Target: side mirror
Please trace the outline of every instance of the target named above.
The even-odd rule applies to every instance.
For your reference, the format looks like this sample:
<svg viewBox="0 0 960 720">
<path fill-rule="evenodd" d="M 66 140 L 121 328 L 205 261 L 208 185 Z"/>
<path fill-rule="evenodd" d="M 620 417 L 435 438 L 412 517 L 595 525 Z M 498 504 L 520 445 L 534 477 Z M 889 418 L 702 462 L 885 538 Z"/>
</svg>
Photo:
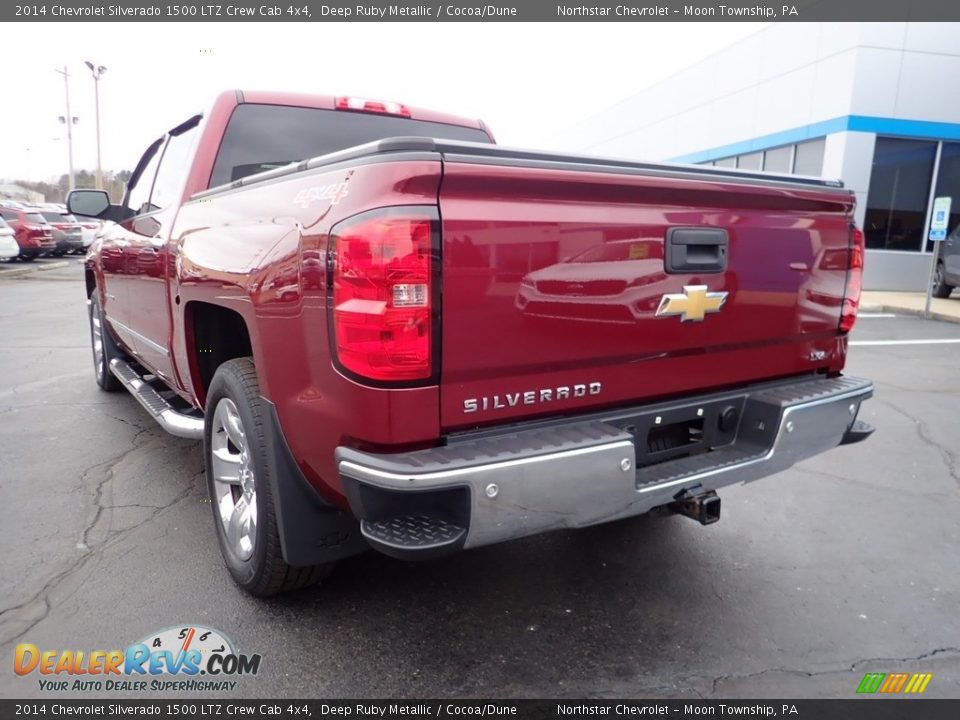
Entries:
<svg viewBox="0 0 960 720">
<path fill-rule="evenodd" d="M 70 213 L 81 216 L 95 218 L 104 218 L 111 206 L 109 196 L 106 191 L 85 189 L 70 191 L 67 200 L 67 208 Z"/>
</svg>

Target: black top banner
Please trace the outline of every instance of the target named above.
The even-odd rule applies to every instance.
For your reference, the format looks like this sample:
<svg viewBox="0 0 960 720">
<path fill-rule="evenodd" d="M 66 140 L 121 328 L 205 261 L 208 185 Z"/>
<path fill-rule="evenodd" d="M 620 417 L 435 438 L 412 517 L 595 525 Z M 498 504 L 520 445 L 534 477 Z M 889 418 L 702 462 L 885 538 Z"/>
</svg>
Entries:
<svg viewBox="0 0 960 720">
<path fill-rule="evenodd" d="M 770 2 L 649 0 L 637 0 L 619 3 L 599 1 L 523 0 L 485 2 L 481 0 L 425 0 L 421 2 L 394 2 L 387 0 L 276 0 L 267 3 L 248 0 L 221 3 L 184 0 L 169 2 L 102 0 L 42 0 L 35 2 L 4 4 L 0 8 L 0 22 L 65 22 L 139 21 L 178 22 L 268 21 L 281 22 L 397 22 L 413 21 L 478 22 L 544 21 L 557 22 L 656 22 L 703 21 L 774 22 L 856 21 L 960 21 L 960 3 L 955 0 L 803 0 Z"/>
</svg>

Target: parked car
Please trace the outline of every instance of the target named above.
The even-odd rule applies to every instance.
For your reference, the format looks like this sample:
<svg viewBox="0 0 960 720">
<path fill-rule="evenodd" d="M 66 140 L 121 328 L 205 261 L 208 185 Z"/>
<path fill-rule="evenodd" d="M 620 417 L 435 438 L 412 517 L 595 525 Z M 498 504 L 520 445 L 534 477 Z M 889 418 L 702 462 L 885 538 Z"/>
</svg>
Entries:
<svg viewBox="0 0 960 720">
<path fill-rule="evenodd" d="M 53 229 L 37 208 L 4 206 L 0 210 L 0 215 L 15 230 L 15 236 L 19 249 L 19 258 L 25 261 L 32 261 L 40 256 L 49 254 L 57 247 L 53 237 Z"/>
<path fill-rule="evenodd" d="M 15 238 L 15 231 L 6 222 L 1 216 L 0 218 L 0 259 L 7 260 L 15 258 L 19 255 L 20 251 Z"/>
<path fill-rule="evenodd" d="M 83 228 L 76 218 L 63 208 L 47 206 L 39 209 L 40 213 L 50 224 L 53 230 L 53 236 L 56 246 L 51 254 L 58 257 L 67 254 L 84 252 L 83 237 Z"/>
<path fill-rule="evenodd" d="M 938 298 L 948 298 L 955 287 L 960 286 L 960 224 L 943 242 L 934 275 L 933 286 L 933 295 Z"/>
<path fill-rule="evenodd" d="M 83 248 L 81 252 L 86 251 L 93 243 L 99 230 L 100 230 L 102 225 L 99 221 L 84 218 L 79 220 L 82 230 L 82 240 Z"/>
<path fill-rule="evenodd" d="M 862 279 L 863 235 L 854 225 L 855 193 L 832 181 L 708 167 L 637 163 L 495 147 L 483 123 L 390 103 L 279 93 L 229 91 L 219 96 L 208 115 L 191 117 L 152 143 L 135 166 L 122 205 L 112 205 L 105 191 L 74 190 L 67 205 L 73 213 L 113 220 L 86 255 L 85 281 L 95 378 L 103 390 L 127 389 L 169 433 L 202 441 L 213 520 L 225 564 L 238 585 L 257 596 L 303 587 L 326 576 L 333 562 L 370 548 L 398 558 L 427 559 L 561 528 L 577 528 L 657 511 L 675 512 L 708 524 L 720 519 L 719 488 L 771 475 L 833 447 L 864 440 L 874 429 L 856 416 L 873 389 L 871 381 L 843 375 L 849 333 L 856 319 Z M 524 277 L 535 282 L 631 284 L 637 292 L 613 294 L 642 309 L 619 314 L 620 299 L 578 316 L 581 322 L 525 320 L 514 304 Z M 581 302 L 593 288 L 564 286 L 560 294 Z M 599 263 L 562 263 L 588 251 Z M 601 322 L 612 309 L 624 323 Z"/>
</svg>

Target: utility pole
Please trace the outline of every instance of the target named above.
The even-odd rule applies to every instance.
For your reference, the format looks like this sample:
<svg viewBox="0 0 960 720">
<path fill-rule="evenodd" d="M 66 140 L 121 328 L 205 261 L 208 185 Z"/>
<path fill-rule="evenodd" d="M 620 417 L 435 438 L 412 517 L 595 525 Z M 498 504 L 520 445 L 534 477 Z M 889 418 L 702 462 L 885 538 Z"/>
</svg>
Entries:
<svg viewBox="0 0 960 720">
<path fill-rule="evenodd" d="M 101 163 L 101 141 L 99 117 L 99 80 L 107 68 L 104 66 L 95 66 L 91 61 L 84 61 L 91 72 L 95 83 L 95 112 L 96 134 L 97 161 L 96 174 L 96 189 L 103 189 L 103 177 Z"/>
<path fill-rule="evenodd" d="M 54 70 L 64 77 L 65 89 L 66 111 L 66 116 L 60 116 L 60 122 L 66 125 L 67 130 L 68 150 L 69 182 L 69 190 L 75 189 L 75 180 L 73 163 L 72 140 L 72 125 L 78 122 L 78 118 L 72 116 L 70 109 L 69 82 L 70 76 L 66 65 L 62 70 Z"/>
</svg>

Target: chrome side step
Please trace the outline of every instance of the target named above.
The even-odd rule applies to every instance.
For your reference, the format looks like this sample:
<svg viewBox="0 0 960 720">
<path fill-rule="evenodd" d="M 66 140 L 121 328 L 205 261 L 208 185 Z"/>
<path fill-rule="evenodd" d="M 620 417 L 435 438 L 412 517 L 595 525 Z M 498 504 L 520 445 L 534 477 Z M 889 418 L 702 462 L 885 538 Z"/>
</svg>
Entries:
<svg viewBox="0 0 960 720">
<path fill-rule="evenodd" d="M 204 418 L 187 415 L 176 410 L 127 363 L 119 358 L 110 361 L 110 370 L 133 396 L 167 432 L 175 436 L 190 439 L 202 439 L 204 435 Z"/>
</svg>

